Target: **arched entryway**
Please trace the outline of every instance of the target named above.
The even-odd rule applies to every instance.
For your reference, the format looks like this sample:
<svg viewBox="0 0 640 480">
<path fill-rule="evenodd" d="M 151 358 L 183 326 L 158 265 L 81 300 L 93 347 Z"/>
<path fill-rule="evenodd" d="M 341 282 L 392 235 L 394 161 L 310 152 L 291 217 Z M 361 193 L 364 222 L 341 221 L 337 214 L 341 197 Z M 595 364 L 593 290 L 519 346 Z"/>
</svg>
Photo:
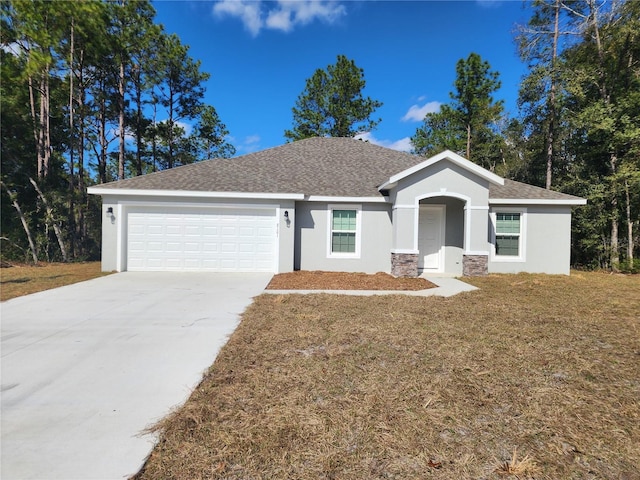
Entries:
<svg viewBox="0 0 640 480">
<path fill-rule="evenodd" d="M 419 273 L 434 274 L 462 275 L 463 269 L 463 258 L 465 235 L 465 200 L 451 196 L 441 195 L 420 199 L 418 203 L 417 234 L 418 266 Z"/>
</svg>

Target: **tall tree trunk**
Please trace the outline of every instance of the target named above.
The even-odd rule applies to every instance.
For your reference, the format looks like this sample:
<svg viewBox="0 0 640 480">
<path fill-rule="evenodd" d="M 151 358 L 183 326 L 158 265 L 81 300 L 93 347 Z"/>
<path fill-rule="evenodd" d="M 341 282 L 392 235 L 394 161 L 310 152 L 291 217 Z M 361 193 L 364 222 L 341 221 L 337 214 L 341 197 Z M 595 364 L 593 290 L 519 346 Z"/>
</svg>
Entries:
<svg viewBox="0 0 640 480">
<path fill-rule="evenodd" d="M 30 182 L 33 186 L 42 202 L 45 207 L 46 211 L 47 224 L 50 224 L 52 227 L 56 236 L 62 257 L 64 263 L 68 261 L 68 255 L 66 247 L 64 243 L 62 232 L 54 217 L 53 211 L 48 201 L 36 182 L 33 178 L 29 177 Z"/>
<path fill-rule="evenodd" d="M 69 188 L 71 192 L 73 189 L 74 163 L 74 81 L 74 46 L 75 42 L 74 35 L 74 21 L 72 17 L 70 29 L 70 42 L 69 65 L 69 137 Z"/>
<path fill-rule="evenodd" d="M 118 167 L 118 176 L 120 180 L 124 179 L 125 173 L 124 169 L 125 161 L 125 68 L 124 61 L 121 57 L 119 69 L 118 86 L 119 133 L 119 144 Z"/>
<path fill-rule="evenodd" d="M 556 74 L 557 52 L 558 47 L 559 31 L 560 0 L 556 0 L 554 7 L 554 27 L 552 51 L 551 68 L 550 78 L 551 82 L 549 96 L 549 123 L 547 135 L 546 181 L 546 189 L 550 189 L 552 184 L 552 171 L 554 155 L 554 147 L 556 124 L 556 83 L 557 79 Z"/>
<path fill-rule="evenodd" d="M 50 116 L 50 86 L 48 68 L 45 77 L 46 77 L 45 88 L 45 126 L 43 167 L 44 177 L 48 177 L 50 172 L 51 162 L 50 163 L 51 155 L 51 139 Z"/>
<path fill-rule="evenodd" d="M 610 260 L 612 271 L 618 271 L 620 259 L 619 254 L 619 232 L 618 230 L 619 216 L 617 192 L 617 179 L 614 177 L 617 169 L 617 156 L 614 154 L 610 154 L 610 166 L 613 176 L 610 201 L 611 209 L 611 223 Z"/>
<path fill-rule="evenodd" d="M 79 100 L 80 112 L 78 124 L 79 132 L 78 159 L 78 178 L 77 187 L 79 196 L 77 212 L 75 223 L 76 223 L 76 233 L 74 238 L 76 242 L 75 247 L 80 255 L 84 255 L 85 251 L 84 246 L 86 242 L 86 224 L 85 220 L 86 198 L 87 197 L 86 190 L 84 165 L 85 149 L 85 135 L 86 109 L 84 108 L 86 104 L 86 93 L 83 87 L 79 93 Z M 80 50 L 80 62 L 79 79 L 80 85 L 84 85 L 84 51 Z"/>
<path fill-rule="evenodd" d="M 40 108 L 38 122 L 37 156 L 37 175 L 40 180 L 45 177 L 46 164 L 45 155 L 45 136 L 46 122 L 45 118 L 46 114 L 45 94 L 45 75 L 41 74 L 39 90 L 40 90 Z"/>
<path fill-rule="evenodd" d="M 35 96 L 34 92 L 33 79 L 31 75 L 29 75 L 28 80 L 30 107 L 32 122 L 32 128 L 34 137 L 34 141 L 37 148 L 38 142 L 38 124 L 35 107 Z M 38 172 L 39 170 L 39 164 L 38 166 Z"/>
<path fill-rule="evenodd" d="M 154 100 L 153 107 L 153 127 L 152 150 L 153 170 L 155 173 L 158 169 L 157 162 L 157 134 L 158 134 L 156 118 L 157 116 L 157 104 Z"/>
<path fill-rule="evenodd" d="M 467 131 L 466 152 L 466 158 L 471 161 L 471 125 L 467 123 Z"/>
<path fill-rule="evenodd" d="M 631 214 L 631 205 L 629 187 L 628 179 L 625 179 L 624 185 L 625 189 L 626 211 L 627 233 L 628 238 L 627 239 L 627 262 L 629 269 L 633 268 L 634 255 L 633 228 L 633 220 Z"/>
<path fill-rule="evenodd" d="M 171 87 L 169 87 L 169 97 L 168 101 L 169 109 L 169 117 L 167 121 L 168 125 L 168 147 L 169 151 L 168 160 L 168 167 L 169 169 L 173 168 L 173 158 L 174 126 L 174 99 L 173 92 Z"/>
<path fill-rule="evenodd" d="M 107 151 L 108 143 L 106 139 L 106 125 L 107 121 L 106 116 L 106 96 L 104 90 L 104 78 L 101 81 L 101 93 L 99 102 L 98 119 L 98 138 L 100 149 L 97 156 L 98 158 L 98 175 L 100 183 L 107 183 L 107 178 L 106 174 L 107 168 Z"/>
<path fill-rule="evenodd" d="M 34 82 L 32 76 L 28 76 L 29 97 L 34 139 L 35 142 L 37 163 L 36 168 L 38 179 L 42 179 L 48 176 L 49 169 L 50 149 L 51 143 L 49 129 L 50 125 L 49 116 L 49 107 L 50 103 L 49 90 L 48 68 L 40 74 L 38 89 L 39 97 L 39 114 L 36 113 L 36 99 Z"/>
<path fill-rule="evenodd" d="M 68 218 L 71 220 L 75 218 L 74 185 L 75 167 L 74 163 L 75 161 L 74 157 L 75 143 L 74 133 L 75 128 L 74 107 L 74 79 L 75 75 L 74 66 L 75 44 L 74 25 L 74 20 L 72 17 L 70 28 L 69 76 L 69 165 L 68 188 L 69 201 L 68 208 Z M 74 248 L 75 243 L 73 240 L 70 245 L 70 252 L 73 257 L 75 253 Z M 75 225 L 70 225 L 70 230 L 75 232 Z"/>
<path fill-rule="evenodd" d="M 11 192 L 4 183 L 5 182 L 0 182 L 1 186 L 5 189 L 12 203 L 13 208 L 14 207 L 18 214 L 29 243 L 32 257 L 34 264 L 38 264 L 38 252 L 34 240 L 27 222 L 25 217 L 17 200 L 17 196 L 15 192 Z"/>
<path fill-rule="evenodd" d="M 134 65 L 135 88 L 136 108 L 136 124 L 135 128 L 136 140 L 136 173 L 138 176 L 142 175 L 142 155 L 143 143 L 142 120 L 141 75 L 141 69 L 139 65 Z"/>
</svg>

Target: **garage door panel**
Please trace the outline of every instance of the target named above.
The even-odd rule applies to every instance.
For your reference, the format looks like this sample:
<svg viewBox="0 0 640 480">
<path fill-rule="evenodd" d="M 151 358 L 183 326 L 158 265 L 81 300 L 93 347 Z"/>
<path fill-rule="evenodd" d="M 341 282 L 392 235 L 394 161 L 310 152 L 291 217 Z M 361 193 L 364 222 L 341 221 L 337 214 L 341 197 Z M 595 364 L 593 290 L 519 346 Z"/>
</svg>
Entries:
<svg viewBox="0 0 640 480">
<path fill-rule="evenodd" d="M 218 244 L 216 243 L 206 242 L 208 243 L 203 243 L 203 246 L 202 251 L 204 252 L 215 253 L 219 251 Z"/>
<path fill-rule="evenodd" d="M 236 271 L 274 271 L 276 254 L 276 227 L 275 208 L 258 209 L 254 208 L 215 208 L 207 209 L 186 207 L 169 212 L 160 212 L 154 208 L 128 213 L 127 270 L 177 270 Z"/>
<path fill-rule="evenodd" d="M 239 245 L 239 252 L 242 253 L 254 253 L 258 250 L 257 249 L 255 245 L 246 243 L 243 243 Z"/>
<path fill-rule="evenodd" d="M 238 229 L 238 235 L 246 237 L 251 237 L 255 236 L 257 230 L 258 229 L 252 226 L 240 226 Z"/>
<path fill-rule="evenodd" d="M 165 247 L 168 252 L 181 252 L 182 248 L 180 243 L 176 242 L 166 242 Z"/>
</svg>

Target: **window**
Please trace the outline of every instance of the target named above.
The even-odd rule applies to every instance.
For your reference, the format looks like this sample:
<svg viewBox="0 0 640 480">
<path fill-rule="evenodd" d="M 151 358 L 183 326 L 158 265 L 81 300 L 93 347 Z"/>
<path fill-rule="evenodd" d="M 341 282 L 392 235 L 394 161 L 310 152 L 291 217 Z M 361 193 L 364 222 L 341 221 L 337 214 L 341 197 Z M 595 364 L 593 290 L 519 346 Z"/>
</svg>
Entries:
<svg viewBox="0 0 640 480">
<path fill-rule="evenodd" d="M 360 207 L 344 206 L 336 205 L 329 208 L 329 241 L 328 256 L 341 257 L 359 257 L 359 252 L 360 209 Z"/>
<path fill-rule="evenodd" d="M 496 215 L 496 242 L 495 240 L 496 255 L 513 256 L 519 256 L 520 222 L 520 213 L 504 213 L 498 212 Z"/>
<path fill-rule="evenodd" d="M 526 209 L 505 209 L 491 214 L 494 226 L 493 237 L 493 254 L 494 260 L 501 261 L 525 261 L 525 243 Z"/>
</svg>

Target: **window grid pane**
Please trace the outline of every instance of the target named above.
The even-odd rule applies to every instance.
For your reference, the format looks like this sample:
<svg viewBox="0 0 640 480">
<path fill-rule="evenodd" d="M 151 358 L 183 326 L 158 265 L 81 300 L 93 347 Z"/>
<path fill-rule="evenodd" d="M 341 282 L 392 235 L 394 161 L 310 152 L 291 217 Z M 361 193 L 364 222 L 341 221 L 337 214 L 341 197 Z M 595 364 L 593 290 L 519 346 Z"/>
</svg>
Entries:
<svg viewBox="0 0 640 480">
<path fill-rule="evenodd" d="M 496 234 L 520 234 L 520 213 L 496 213 Z"/>
<path fill-rule="evenodd" d="M 334 232 L 332 235 L 332 252 L 337 253 L 355 253 L 355 233 Z"/>
<path fill-rule="evenodd" d="M 333 210 L 333 217 L 332 230 L 349 231 L 356 231 L 356 210 Z"/>
<path fill-rule="evenodd" d="M 519 256 L 519 236 L 507 235 L 496 236 L 496 255 L 509 256 Z"/>
</svg>

